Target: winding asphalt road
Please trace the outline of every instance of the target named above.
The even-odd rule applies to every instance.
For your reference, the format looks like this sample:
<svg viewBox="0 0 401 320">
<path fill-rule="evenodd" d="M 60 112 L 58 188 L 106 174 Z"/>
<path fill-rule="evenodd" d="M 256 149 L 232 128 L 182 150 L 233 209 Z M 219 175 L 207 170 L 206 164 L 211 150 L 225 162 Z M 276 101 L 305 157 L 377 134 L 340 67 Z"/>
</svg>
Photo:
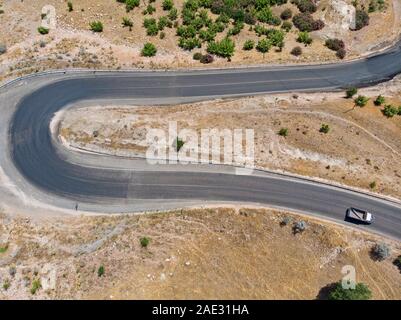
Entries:
<svg viewBox="0 0 401 320">
<path fill-rule="evenodd" d="M 70 161 L 54 140 L 49 129 L 52 118 L 57 111 L 84 101 L 119 100 L 142 101 L 146 103 L 206 100 L 212 97 L 226 97 L 288 91 L 311 91 L 340 89 L 351 85 L 364 86 L 388 80 L 401 72 L 401 43 L 376 56 L 352 62 L 314 66 L 268 67 L 226 70 L 175 72 L 155 72 L 105 73 L 82 76 L 69 76 L 50 83 L 26 94 L 17 104 L 9 125 L 9 154 L 17 170 L 28 183 L 43 192 L 82 203 L 104 203 L 107 211 L 107 203 L 141 200 L 149 201 L 162 200 L 220 201 L 234 201 L 264 204 L 325 216 L 332 219 L 344 220 L 345 209 L 351 206 L 365 208 L 377 215 L 376 223 L 369 228 L 401 240 L 401 208 L 399 204 L 348 190 L 304 181 L 300 179 L 279 177 L 267 174 L 240 176 L 225 172 L 219 173 L 215 170 L 197 171 L 165 170 L 158 167 L 132 170 L 91 166 Z"/>
</svg>

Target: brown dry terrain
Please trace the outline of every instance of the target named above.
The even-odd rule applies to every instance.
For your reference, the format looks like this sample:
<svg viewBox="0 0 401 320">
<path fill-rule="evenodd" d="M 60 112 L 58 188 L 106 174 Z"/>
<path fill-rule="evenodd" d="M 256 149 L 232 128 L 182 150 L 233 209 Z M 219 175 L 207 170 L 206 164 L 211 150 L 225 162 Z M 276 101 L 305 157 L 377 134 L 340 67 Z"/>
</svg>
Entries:
<svg viewBox="0 0 401 320">
<path fill-rule="evenodd" d="M 1 6 L 0 23 L 3 29 L 0 35 L 0 44 L 5 44 L 8 49 L 6 54 L 0 55 L 0 80 L 44 70 L 62 68 L 105 68 L 109 69 L 132 68 L 177 68 L 200 67 L 200 63 L 192 59 L 193 52 L 184 51 L 177 46 L 178 39 L 174 28 L 165 30 L 165 38 L 147 36 L 142 24 L 144 17 L 142 13 L 148 1 L 142 1 L 139 7 L 127 14 L 123 4 L 110 0 L 90 0 L 72 1 L 74 8 L 73 12 L 68 12 L 66 0 L 42 0 L 28 1 L 10 0 L 0 2 Z M 334 4 L 338 7 L 351 5 L 352 0 L 321 0 L 318 5 L 318 9 L 314 16 L 323 20 L 327 26 L 322 30 L 311 34 L 314 40 L 311 46 L 303 47 L 303 56 L 294 58 L 290 53 L 293 47 L 299 45 L 296 41 L 299 32 L 294 28 L 286 35 L 283 52 L 272 50 L 264 57 L 255 50 L 249 51 L 242 50 L 243 43 L 248 39 L 258 40 L 257 36 L 245 26 L 241 33 L 233 37 L 236 44 L 236 52 L 231 63 L 224 59 L 217 59 L 213 66 L 233 66 L 255 64 L 278 63 L 319 62 L 337 60 L 335 53 L 324 46 L 324 40 L 330 37 L 338 37 L 345 41 L 347 52 L 347 58 L 354 58 L 389 45 L 399 36 L 401 25 L 399 0 L 386 0 L 385 10 L 370 13 L 370 25 L 358 31 L 350 31 L 348 25 L 342 26 L 342 18 L 333 8 Z M 57 29 L 51 29 L 49 35 L 40 35 L 37 30 L 41 23 L 42 8 L 46 5 L 52 5 L 56 8 L 57 20 Z M 150 41 L 158 47 L 158 54 L 152 58 L 141 57 L 140 52 L 144 43 Z M 89 30 L 89 22 L 100 20 L 104 26 L 104 31 L 98 35 Z M 162 0 L 155 1 L 156 12 L 151 16 L 157 18 L 166 14 L 161 7 Z M 289 3 L 283 6 L 273 8 L 273 12 L 278 15 L 286 8 L 291 8 L 295 14 L 299 10 Z M 122 28 L 122 17 L 129 17 L 134 23 L 133 30 Z M 183 0 L 174 0 L 175 6 L 181 11 Z M 358 4 L 367 8 L 370 0 L 361 0 Z M 227 30 L 219 35 L 219 39 L 225 36 Z M 205 52 L 205 44 L 201 51 Z"/>
<path fill-rule="evenodd" d="M 297 299 L 314 299 L 319 295 L 320 289 L 342 278 L 341 269 L 346 265 L 353 265 L 356 269 L 356 280 L 367 284 L 372 291 L 374 299 L 401 299 L 401 272 L 392 262 L 401 252 L 400 243 L 319 220 L 261 208 L 211 208 L 185 210 L 163 213 L 140 215 L 56 218 L 21 218 L 2 215 L 0 221 L 0 246 L 7 249 L 0 253 L 0 299 L 98 298 L 103 299 Z M 391 248 L 391 257 L 381 262 L 372 260 L 369 253 L 374 243 L 385 241 Z M 293 234 L 291 225 L 301 219 L 307 222 L 307 229 L 301 234 Z M 146 236 L 151 240 L 147 248 L 141 247 L 139 239 Z M 292 221 L 286 226 L 279 225 L 285 216 Z M 102 265 L 105 273 L 99 277 L 98 270 Z M 36 282 L 38 288 L 34 294 L 30 291 Z"/>
<path fill-rule="evenodd" d="M 386 118 L 382 113 L 383 107 L 377 107 L 372 102 L 380 93 L 386 97 L 386 102 L 397 106 L 401 105 L 400 92 L 400 80 L 395 80 L 389 83 L 359 91 L 372 99 L 365 108 L 354 107 L 353 100 L 343 98 L 344 93 L 328 94 L 304 94 L 292 95 L 286 94 L 230 100 L 224 100 L 169 107 L 87 107 L 69 111 L 63 117 L 60 133 L 65 143 L 71 146 L 93 151 L 128 156 L 144 155 L 148 145 L 146 138 L 149 128 L 162 128 L 167 133 L 169 121 L 178 122 L 178 136 L 181 129 L 194 129 L 198 132 L 202 129 L 253 129 L 255 136 L 255 163 L 258 168 L 287 172 L 322 179 L 401 198 L 401 139 L 401 117 Z M 288 128 L 288 137 L 280 137 L 277 132 L 282 128 Z M 322 124 L 329 124 L 330 130 L 327 134 L 319 132 Z"/>
</svg>

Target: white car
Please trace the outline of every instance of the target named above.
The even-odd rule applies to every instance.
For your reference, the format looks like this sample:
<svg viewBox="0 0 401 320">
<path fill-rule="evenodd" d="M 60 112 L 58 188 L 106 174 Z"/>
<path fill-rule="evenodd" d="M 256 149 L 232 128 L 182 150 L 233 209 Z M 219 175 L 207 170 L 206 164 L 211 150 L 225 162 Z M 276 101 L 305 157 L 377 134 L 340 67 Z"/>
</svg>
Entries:
<svg viewBox="0 0 401 320">
<path fill-rule="evenodd" d="M 370 213 L 367 211 L 361 209 L 353 208 L 348 208 L 346 214 L 346 218 L 356 221 L 361 222 L 366 224 L 370 224 L 373 223 L 374 219 L 374 216 Z"/>
</svg>

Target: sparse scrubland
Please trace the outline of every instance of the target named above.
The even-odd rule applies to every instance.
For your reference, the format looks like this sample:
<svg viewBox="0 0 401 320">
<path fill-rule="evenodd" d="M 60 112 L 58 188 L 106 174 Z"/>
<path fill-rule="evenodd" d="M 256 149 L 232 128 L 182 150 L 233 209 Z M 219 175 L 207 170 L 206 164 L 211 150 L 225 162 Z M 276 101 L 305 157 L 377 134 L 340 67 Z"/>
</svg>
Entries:
<svg viewBox="0 0 401 320">
<path fill-rule="evenodd" d="M 163 213 L 141 215 L 34 218 L 23 218 L 1 215 L 0 222 L 0 253 L 0 299 L 189 299 L 400 299 L 401 289 L 400 257 L 401 249 L 398 242 L 311 218 L 268 209 L 235 207 L 182 210 Z M 345 290 L 337 284 L 343 278 L 342 269 L 346 265 L 356 267 L 356 290 Z"/>
</svg>

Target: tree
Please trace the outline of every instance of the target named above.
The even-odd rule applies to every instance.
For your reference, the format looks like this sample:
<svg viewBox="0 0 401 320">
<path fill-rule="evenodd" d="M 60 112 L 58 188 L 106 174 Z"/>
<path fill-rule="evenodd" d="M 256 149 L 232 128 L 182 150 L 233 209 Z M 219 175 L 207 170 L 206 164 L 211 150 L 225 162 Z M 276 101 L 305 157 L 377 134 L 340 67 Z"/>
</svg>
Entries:
<svg viewBox="0 0 401 320">
<path fill-rule="evenodd" d="M 243 50 L 244 50 L 248 51 L 253 49 L 255 46 L 255 42 L 252 40 L 246 40 L 243 46 Z"/>
<path fill-rule="evenodd" d="M 368 25 L 369 25 L 369 16 L 365 11 L 358 9 L 356 11 L 355 30 L 359 30 Z"/>
<path fill-rule="evenodd" d="M 174 5 L 173 1 L 171 0 L 164 0 L 162 4 L 163 10 L 168 11 L 172 9 Z"/>
<path fill-rule="evenodd" d="M 367 285 L 363 283 L 359 283 L 355 285 L 355 289 L 344 289 L 340 280 L 329 293 L 328 298 L 330 300 L 368 300 L 372 297 L 372 293 Z"/>
<path fill-rule="evenodd" d="M 354 99 L 354 102 L 356 106 L 362 107 L 366 106 L 366 105 L 369 100 L 370 99 L 364 96 L 360 95 L 358 97 Z"/>
<path fill-rule="evenodd" d="M 154 44 L 150 43 L 146 43 L 143 48 L 141 52 L 142 56 L 147 57 L 151 57 L 156 55 L 157 51 L 157 50 Z"/>
<path fill-rule="evenodd" d="M 265 52 L 266 54 L 270 49 L 272 45 L 269 39 L 263 39 L 259 41 L 256 47 L 257 51 L 263 53 L 263 57 L 265 56 Z"/>
<path fill-rule="evenodd" d="M 336 51 L 340 50 L 345 48 L 345 44 L 344 41 L 336 38 L 331 38 L 333 39 L 327 39 L 325 42 L 325 46 L 331 50 Z"/>
<path fill-rule="evenodd" d="M 401 107 L 397 108 L 391 105 L 386 105 L 382 111 L 382 112 L 386 117 L 391 118 L 398 114 L 399 116 L 400 114 Z"/>
<path fill-rule="evenodd" d="M 207 50 L 210 54 L 214 54 L 218 56 L 230 59 L 233 55 L 235 50 L 235 44 L 233 40 L 227 37 L 225 38 L 219 42 L 214 42 L 214 41 L 209 43 Z"/>
<path fill-rule="evenodd" d="M 384 96 L 380 95 L 375 99 L 374 103 L 376 107 L 377 106 L 380 106 L 384 104 L 385 103 L 385 99 Z"/>
<path fill-rule="evenodd" d="M 129 12 L 134 9 L 134 8 L 139 6 L 140 2 L 140 0 L 125 0 L 126 7 L 126 11 Z"/>
<path fill-rule="evenodd" d="M 67 4 L 68 8 L 68 11 L 71 12 L 73 11 L 73 3 L 70 1 L 69 0 Z"/>
<path fill-rule="evenodd" d="M 355 95 L 356 95 L 358 91 L 357 88 L 353 87 L 351 87 L 347 89 L 346 92 L 346 98 L 350 99 L 351 98 Z"/>
<path fill-rule="evenodd" d="M 94 21 L 90 23 L 90 29 L 94 32 L 102 32 L 103 30 L 103 26 L 102 22 L 98 21 Z"/>
</svg>

